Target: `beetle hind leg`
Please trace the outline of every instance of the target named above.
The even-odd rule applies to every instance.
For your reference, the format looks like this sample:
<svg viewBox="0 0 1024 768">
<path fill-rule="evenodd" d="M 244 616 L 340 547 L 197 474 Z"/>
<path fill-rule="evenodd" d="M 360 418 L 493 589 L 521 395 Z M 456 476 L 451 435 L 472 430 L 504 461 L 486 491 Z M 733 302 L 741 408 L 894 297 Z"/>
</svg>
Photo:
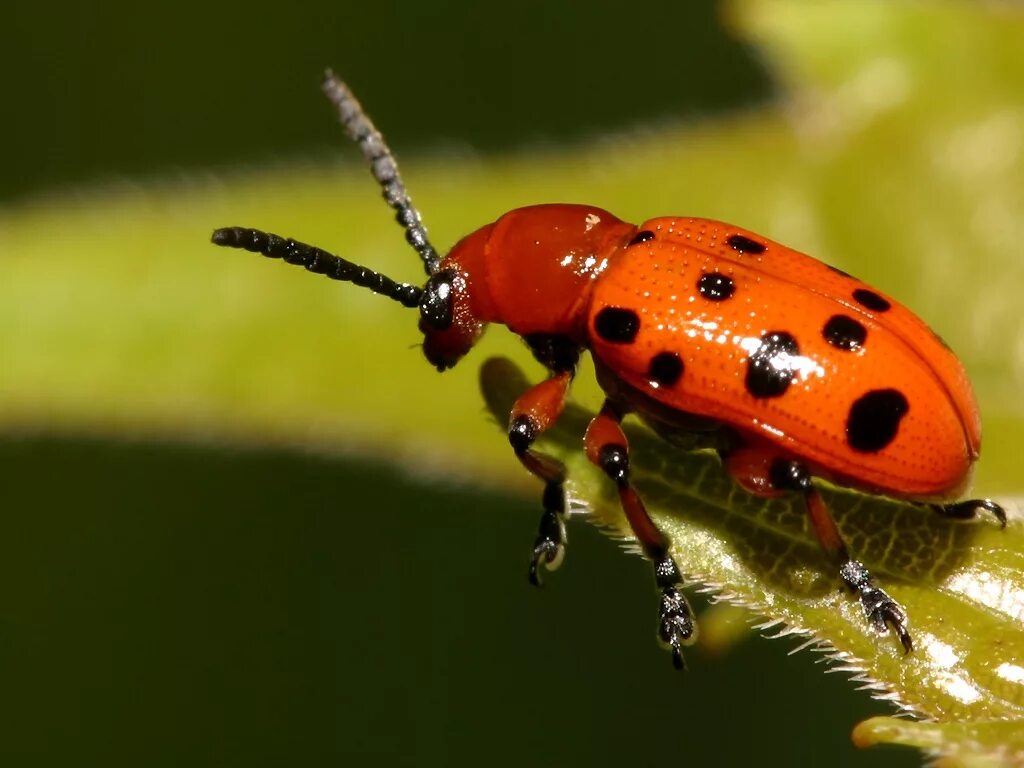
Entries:
<svg viewBox="0 0 1024 768">
<path fill-rule="evenodd" d="M 771 480 L 774 487 L 791 489 L 802 493 L 812 528 L 820 544 L 827 554 L 840 564 L 839 573 L 847 587 L 858 595 L 866 618 L 876 631 L 884 633 L 888 627 L 894 631 L 907 654 L 913 650 L 913 641 L 908 629 L 906 611 L 886 592 L 878 586 L 865 566 L 852 558 L 833 518 L 818 489 L 813 486 L 809 470 L 800 462 L 776 458 L 771 465 Z"/>
<path fill-rule="evenodd" d="M 973 499 L 955 503 L 931 505 L 934 510 L 944 517 L 959 520 L 970 520 L 975 519 L 980 511 L 986 511 L 994 516 L 1002 528 L 1006 528 L 1007 522 L 1007 514 L 1003 507 L 990 499 Z"/>
<path fill-rule="evenodd" d="M 606 401 L 600 412 L 589 424 L 584 440 L 588 458 L 616 483 L 621 505 L 632 530 L 647 557 L 653 562 L 656 584 L 660 592 L 658 638 L 672 653 L 673 665 L 678 669 L 685 668 L 682 648 L 695 642 L 697 630 L 692 611 L 680 588 L 682 580 L 677 564 L 669 553 L 670 541 L 651 519 L 641 499 L 630 483 L 630 474 L 628 444 L 620 425 L 623 415 L 611 402 Z"/>
<path fill-rule="evenodd" d="M 744 447 L 726 456 L 727 469 L 739 483 L 757 495 L 772 497 L 786 491 L 796 491 L 803 495 L 812 530 L 825 553 L 838 564 L 839 575 L 846 586 L 858 596 L 866 618 L 876 631 L 883 633 L 890 629 L 895 633 L 906 653 L 913 651 L 913 641 L 908 629 L 907 614 L 903 607 L 878 585 L 866 567 L 850 556 L 848 549 L 824 500 L 811 481 L 811 474 L 802 462 L 781 458 L 771 452 L 752 447 Z"/>
</svg>

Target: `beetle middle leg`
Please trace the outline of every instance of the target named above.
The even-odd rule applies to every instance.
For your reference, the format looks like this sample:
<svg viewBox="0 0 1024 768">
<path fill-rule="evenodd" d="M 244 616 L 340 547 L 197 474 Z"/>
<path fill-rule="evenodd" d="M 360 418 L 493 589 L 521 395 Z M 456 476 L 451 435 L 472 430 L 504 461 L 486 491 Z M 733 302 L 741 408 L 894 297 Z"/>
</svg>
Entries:
<svg viewBox="0 0 1024 768">
<path fill-rule="evenodd" d="M 807 513 L 816 537 L 823 550 L 838 566 L 839 574 L 846 586 L 857 594 L 866 617 L 876 631 L 883 633 L 892 628 L 907 653 L 913 650 L 913 642 L 907 627 L 907 613 L 891 596 L 878 586 L 867 568 L 860 562 L 852 558 L 833 518 L 819 491 L 812 483 L 810 473 L 802 462 L 779 457 L 773 452 L 754 447 L 740 447 L 726 457 L 727 470 L 742 485 L 755 494 L 768 497 L 780 495 L 780 491 L 796 491 L 803 495 Z"/>
<path fill-rule="evenodd" d="M 696 627 L 690 606 L 680 589 L 681 575 L 675 562 L 669 553 L 670 541 L 651 519 L 641 499 L 630 483 L 630 473 L 628 443 L 620 425 L 623 415 L 611 401 L 606 401 L 598 415 L 590 422 L 585 437 L 585 447 L 588 459 L 602 470 L 616 483 L 621 504 L 628 522 L 644 553 L 654 564 L 656 584 L 661 591 L 658 634 L 660 639 L 671 651 L 674 666 L 678 669 L 684 668 L 682 646 L 692 644 L 696 639 Z"/>
</svg>

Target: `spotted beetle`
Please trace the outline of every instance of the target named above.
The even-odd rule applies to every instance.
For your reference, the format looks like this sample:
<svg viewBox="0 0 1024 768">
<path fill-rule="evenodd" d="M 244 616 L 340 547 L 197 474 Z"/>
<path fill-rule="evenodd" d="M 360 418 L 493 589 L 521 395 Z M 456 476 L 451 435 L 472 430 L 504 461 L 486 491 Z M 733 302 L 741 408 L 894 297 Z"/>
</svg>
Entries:
<svg viewBox="0 0 1024 768">
<path fill-rule="evenodd" d="M 766 498 L 792 492 L 802 496 L 815 536 L 836 565 L 841 580 L 858 596 L 868 622 L 880 633 L 891 627 L 907 653 L 913 646 L 905 611 L 850 553 L 812 477 L 818 477 L 871 493 L 919 502 L 948 517 L 967 519 L 986 509 L 1005 526 L 1005 510 L 989 499 L 954 502 L 964 492 L 980 450 L 981 425 L 967 374 L 952 351 L 910 310 L 844 272 L 740 227 L 700 218 L 662 217 L 634 226 L 597 207 L 571 204 L 535 205 L 511 211 L 461 239 L 443 259 L 431 245 L 386 144 L 347 86 L 327 71 L 322 86 L 348 135 L 359 147 L 429 276 L 422 287 L 399 282 L 315 247 L 250 228 L 231 227 L 215 230 L 212 242 L 277 258 L 330 278 L 355 283 L 419 311 L 425 358 L 441 372 L 453 366 L 473 347 L 488 323 L 500 323 L 522 338 L 551 375 L 519 396 L 511 411 L 507 438 L 521 463 L 544 483 L 543 512 L 529 567 L 530 582 L 539 585 L 542 568 L 555 569 L 565 555 L 563 465 L 533 448 L 534 442 L 559 419 L 582 351 L 590 350 L 606 400 L 584 434 L 585 455 L 616 484 L 624 514 L 653 569 L 660 594 L 659 633 L 677 668 L 683 665 L 682 647 L 694 641 L 696 627 L 669 541 L 651 519 L 630 481 L 629 449 L 620 422 L 631 412 L 663 435 L 698 432 L 716 436 L 725 469 L 746 490 Z"/>
</svg>

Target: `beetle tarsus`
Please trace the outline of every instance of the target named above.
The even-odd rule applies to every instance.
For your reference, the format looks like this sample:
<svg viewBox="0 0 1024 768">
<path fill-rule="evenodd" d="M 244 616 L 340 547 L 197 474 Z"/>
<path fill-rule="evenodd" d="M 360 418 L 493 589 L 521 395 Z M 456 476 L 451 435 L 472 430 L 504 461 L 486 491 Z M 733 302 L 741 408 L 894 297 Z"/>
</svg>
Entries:
<svg viewBox="0 0 1024 768">
<path fill-rule="evenodd" d="M 840 573 L 845 583 L 853 590 L 857 592 L 866 617 L 874 629 L 880 633 L 884 633 L 890 628 L 894 631 L 907 654 L 913 650 L 913 641 L 907 627 L 907 615 L 905 610 L 887 593 L 876 585 L 868 570 L 859 561 L 849 560 L 840 568 Z"/>
<path fill-rule="evenodd" d="M 557 570 L 564 558 L 566 537 L 564 515 L 562 508 L 548 508 L 549 497 L 558 496 L 561 500 L 563 492 L 560 484 L 551 490 L 554 483 L 546 488 L 544 496 L 546 507 L 540 521 L 529 567 L 528 577 L 531 584 L 540 588 L 543 583 L 541 576 L 542 567 L 549 571 Z M 564 507 L 564 500 L 559 503 Z"/>
<path fill-rule="evenodd" d="M 679 671 L 686 668 L 681 646 L 689 644 L 695 639 L 696 627 L 688 601 L 676 586 L 663 588 L 659 610 L 659 640 L 671 650 L 673 666 Z"/>
<path fill-rule="evenodd" d="M 697 628 L 692 611 L 686 598 L 678 587 L 681 581 L 681 575 L 673 558 L 666 555 L 655 562 L 655 576 L 657 585 L 661 590 L 661 598 L 659 608 L 659 616 L 658 639 L 671 651 L 673 666 L 678 670 L 684 670 L 686 666 L 681 647 L 695 641 Z"/>
</svg>

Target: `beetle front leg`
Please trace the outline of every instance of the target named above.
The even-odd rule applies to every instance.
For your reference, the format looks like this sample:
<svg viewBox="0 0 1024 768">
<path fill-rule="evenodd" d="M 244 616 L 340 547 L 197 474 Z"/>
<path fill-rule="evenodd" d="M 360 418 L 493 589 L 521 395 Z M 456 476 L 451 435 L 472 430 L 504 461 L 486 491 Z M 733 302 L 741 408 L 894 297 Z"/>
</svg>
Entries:
<svg viewBox="0 0 1024 768">
<path fill-rule="evenodd" d="M 529 389 L 517 399 L 510 414 L 509 441 L 522 464 L 534 475 L 546 483 L 542 497 L 543 511 L 529 566 L 529 581 L 536 586 L 541 586 L 540 565 L 554 571 L 560 565 L 565 553 L 565 495 L 564 490 L 565 470 L 560 461 L 531 449 L 536 439 L 556 422 L 563 411 L 572 373 L 565 370 Z"/>
<path fill-rule="evenodd" d="M 620 425 L 623 415 L 610 401 L 606 401 L 598 415 L 590 422 L 585 437 L 585 448 L 589 460 L 604 471 L 617 485 L 621 505 L 631 528 L 647 557 L 653 562 L 657 587 L 661 590 L 658 637 L 671 650 L 674 667 L 684 669 L 682 646 L 692 644 L 696 639 L 696 627 L 690 606 L 680 589 L 681 575 L 675 562 L 669 553 L 670 541 L 651 519 L 641 499 L 630 483 L 628 444 Z"/>
</svg>

